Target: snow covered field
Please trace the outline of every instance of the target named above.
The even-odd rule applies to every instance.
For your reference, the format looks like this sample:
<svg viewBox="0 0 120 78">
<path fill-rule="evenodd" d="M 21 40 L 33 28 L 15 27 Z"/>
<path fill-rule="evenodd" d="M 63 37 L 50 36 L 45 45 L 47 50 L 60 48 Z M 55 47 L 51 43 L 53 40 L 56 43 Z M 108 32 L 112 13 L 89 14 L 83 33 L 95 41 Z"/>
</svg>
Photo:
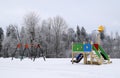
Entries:
<svg viewBox="0 0 120 78">
<path fill-rule="evenodd" d="M 43 58 L 36 59 L 35 62 L 34 62 L 29 59 L 25 59 L 22 61 L 21 61 L 18 59 L 11 60 L 11 58 L 5 58 L 7 59 L 1 58 L 0 59 L 0 78 L 120 78 L 120 59 L 112 59 L 112 64 L 95 65 L 84 65 L 83 62 L 81 62 L 77 64 L 71 64 L 70 60 L 72 59 L 68 58 L 64 58 L 60 59 L 62 58 L 56 59 L 54 58 L 50 59 L 46 59 L 46 61 L 43 60 Z"/>
</svg>

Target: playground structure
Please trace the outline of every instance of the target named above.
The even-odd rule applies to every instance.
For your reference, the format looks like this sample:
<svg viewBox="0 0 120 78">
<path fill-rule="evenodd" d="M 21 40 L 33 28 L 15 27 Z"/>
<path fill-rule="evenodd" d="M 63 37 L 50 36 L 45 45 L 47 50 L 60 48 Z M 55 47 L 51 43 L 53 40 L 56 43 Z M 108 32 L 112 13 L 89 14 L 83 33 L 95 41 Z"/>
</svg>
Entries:
<svg viewBox="0 0 120 78">
<path fill-rule="evenodd" d="M 43 52 L 42 46 L 39 44 L 33 44 L 29 45 L 31 44 L 26 44 L 22 45 L 21 43 L 18 43 L 16 47 L 14 52 L 13 52 L 11 56 L 12 56 L 12 60 L 14 56 L 15 57 L 17 51 L 18 51 L 20 52 L 18 53 L 20 53 L 21 57 L 21 61 L 25 55 L 25 51 L 28 50 L 27 54 L 26 52 L 27 57 L 30 57 L 31 59 L 34 58 L 33 61 L 34 61 L 37 56 L 38 53 L 38 57 L 41 57 L 42 56 L 45 62 L 45 56 Z M 31 48 L 32 47 L 35 51 L 36 52 L 32 53 L 29 48 Z M 22 49 L 22 51 L 20 51 L 19 50 Z M 38 52 L 38 50 L 39 50 L 39 51 Z"/>
<path fill-rule="evenodd" d="M 110 58 L 109 56 L 99 44 L 88 44 L 90 43 L 85 44 L 77 43 L 73 43 L 72 48 L 72 65 L 74 62 L 74 55 L 77 54 L 82 54 L 83 56 L 84 57 L 80 56 L 83 57 L 78 61 L 81 61 L 82 58 L 84 58 L 84 64 L 96 64 L 100 65 L 104 63 L 111 63 Z M 87 60 L 88 55 L 90 55 L 90 61 Z M 106 60 L 107 60 L 107 62 L 103 61 Z"/>
<path fill-rule="evenodd" d="M 104 31 L 104 27 L 103 26 L 99 26 L 98 29 L 99 32 L 97 36 L 97 43 L 93 44 L 92 42 L 90 43 L 82 43 L 84 44 L 80 43 L 72 43 L 72 61 L 71 59 L 72 64 L 75 62 L 77 63 L 81 61 L 83 57 L 84 59 L 84 64 L 95 64 L 100 65 L 104 63 L 108 64 L 113 62 L 110 61 L 110 57 L 104 50 L 100 45 L 100 33 Z M 77 54 L 81 55 L 79 57 L 80 59 L 76 62 L 76 60 L 74 60 L 74 56 Z M 89 56 L 90 54 L 90 60 L 88 61 L 87 57 Z"/>
</svg>

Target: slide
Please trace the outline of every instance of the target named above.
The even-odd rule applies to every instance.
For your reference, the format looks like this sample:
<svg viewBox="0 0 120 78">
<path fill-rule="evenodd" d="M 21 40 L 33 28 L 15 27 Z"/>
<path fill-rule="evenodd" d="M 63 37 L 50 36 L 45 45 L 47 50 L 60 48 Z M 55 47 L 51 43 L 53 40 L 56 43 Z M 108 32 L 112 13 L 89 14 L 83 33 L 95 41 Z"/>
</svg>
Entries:
<svg viewBox="0 0 120 78">
<path fill-rule="evenodd" d="M 83 54 L 79 54 L 76 58 L 76 60 L 73 60 L 73 62 L 78 63 L 82 60 L 83 56 Z M 72 60 L 71 61 L 72 63 Z"/>
<path fill-rule="evenodd" d="M 99 45 L 99 47 L 98 45 L 100 52 L 101 50 L 101 54 L 105 60 L 109 60 L 108 54 L 105 52 L 103 48 Z"/>
<path fill-rule="evenodd" d="M 95 47 L 94 44 L 92 47 L 96 54 L 100 59 L 101 55 Z"/>
<path fill-rule="evenodd" d="M 100 50 L 100 54 L 98 51 L 94 45 L 93 44 L 93 49 L 98 57 L 100 58 L 101 54 L 105 60 L 109 60 L 109 59 L 108 55 L 100 45 L 98 45 L 98 49 Z"/>
</svg>

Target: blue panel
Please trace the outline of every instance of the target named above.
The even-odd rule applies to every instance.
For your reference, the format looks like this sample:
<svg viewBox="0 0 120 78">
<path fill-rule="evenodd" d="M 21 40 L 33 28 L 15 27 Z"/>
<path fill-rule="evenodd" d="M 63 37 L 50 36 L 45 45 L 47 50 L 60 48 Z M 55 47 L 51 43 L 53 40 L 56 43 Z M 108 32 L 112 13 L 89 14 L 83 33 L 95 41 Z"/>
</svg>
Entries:
<svg viewBox="0 0 120 78">
<path fill-rule="evenodd" d="M 83 47 L 84 52 L 91 52 L 92 50 L 92 45 L 90 44 L 84 44 Z"/>
</svg>

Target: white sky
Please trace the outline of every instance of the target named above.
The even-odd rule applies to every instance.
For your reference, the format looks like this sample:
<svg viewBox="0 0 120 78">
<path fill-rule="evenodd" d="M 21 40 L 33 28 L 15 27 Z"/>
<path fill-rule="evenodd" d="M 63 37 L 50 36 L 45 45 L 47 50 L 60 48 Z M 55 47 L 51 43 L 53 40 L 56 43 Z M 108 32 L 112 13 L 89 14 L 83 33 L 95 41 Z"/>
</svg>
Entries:
<svg viewBox="0 0 120 78">
<path fill-rule="evenodd" d="M 83 26 L 86 28 L 87 32 L 90 32 L 96 29 L 100 25 L 104 25 L 106 28 L 108 33 L 112 32 L 110 31 L 114 32 L 118 31 L 120 33 L 119 29 L 120 27 L 120 0 L 0 0 L 0 27 L 6 29 L 6 25 L 7 26 L 10 24 L 17 24 L 20 26 L 22 25 L 23 21 L 23 17 L 30 12 L 35 12 L 40 15 L 41 19 L 46 19 L 49 17 L 53 17 L 57 15 L 59 15 L 63 17 L 66 21 L 68 23 L 69 27 L 76 28 L 76 25 Z"/>
</svg>

